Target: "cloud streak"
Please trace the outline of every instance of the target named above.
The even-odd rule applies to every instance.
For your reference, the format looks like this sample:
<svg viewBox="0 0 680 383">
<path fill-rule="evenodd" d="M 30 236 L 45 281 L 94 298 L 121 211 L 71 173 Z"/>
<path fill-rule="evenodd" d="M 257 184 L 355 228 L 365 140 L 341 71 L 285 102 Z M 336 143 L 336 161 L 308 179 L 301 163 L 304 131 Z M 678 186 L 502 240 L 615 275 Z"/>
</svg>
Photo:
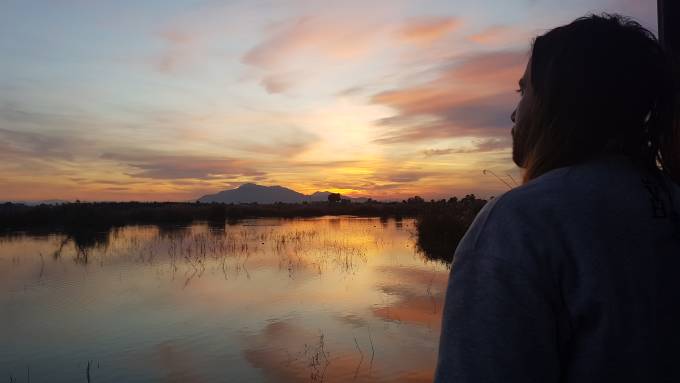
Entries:
<svg viewBox="0 0 680 383">
<path fill-rule="evenodd" d="M 511 91 L 521 74 L 526 60 L 525 52 L 492 52 L 479 54 L 462 59 L 456 59 L 441 66 L 434 79 L 425 83 L 379 93 L 373 96 L 372 102 L 390 107 L 398 113 L 377 122 L 387 131 L 375 141 L 376 143 L 388 144 L 456 137 L 502 137 L 510 127 L 509 117 L 516 101 L 516 95 Z"/>
<path fill-rule="evenodd" d="M 499 150 L 509 149 L 511 146 L 511 141 L 507 139 L 497 138 L 488 138 L 486 139 L 478 139 L 472 142 L 472 146 L 459 147 L 455 148 L 437 149 L 427 149 L 422 152 L 426 157 L 443 156 L 453 154 L 481 153 Z"/>
<path fill-rule="evenodd" d="M 351 28 L 343 24 L 338 24 L 336 20 L 310 16 L 305 16 L 287 22 L 277 28 L 266 38 L 243 55 L 242 62 L 255 67 L 266 69 L 276 69 L 289 60 L 310 53 L 333 60 L 349 60 L 367 53 L 371 46 L 371 40 L 376 35 L 376 31 L 372 29 L 370 24 L 354 22 Z"/>
<path fill-rule="evenodd" d="M 452 17 L 431 17 L 427 18 L 422 18 L 411 20 L 398 30 L 398 38 L 405 42 L 414 43 L 430 43 L 443 37 L 460 27 L 462 23 L 459 19 Z"/>
<path fill-rule="evenodd" d="M 100 157 L 103 159 L 112 160 L 123 163 L 137 170 L 126 175 L 136 178 L 163 179 L 206 179 L 225 178 L 243 176 L 262 176 L 267 173 L 256 170 L 250 162 L 243 160 L 228 158 L 189 156 L 172 156 L 153 153 L 137 154 L 127 154 L 105 153 Z"/>
</svg>

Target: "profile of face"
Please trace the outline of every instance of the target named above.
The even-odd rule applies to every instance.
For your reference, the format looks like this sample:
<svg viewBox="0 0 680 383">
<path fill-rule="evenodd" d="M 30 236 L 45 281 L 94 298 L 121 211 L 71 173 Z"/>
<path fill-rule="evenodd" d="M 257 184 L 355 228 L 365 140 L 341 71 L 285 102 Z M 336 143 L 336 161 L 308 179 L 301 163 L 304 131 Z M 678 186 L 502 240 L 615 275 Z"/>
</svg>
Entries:
<svg viewBox="0 0 680 383">
<path fill-rule="evenodd" d="M 514 124 L 511 130 L 513 145 L 513 152 L 512 150 L 513 162 L 520 167 L 525 167 L 526 153 L 527 148 L 524 144 L 530 121 L 532 105 L 534 101 L 534 96 L 532 88 L 530 70 L 531 64 L 531 60 L 528 61 L 524 74 L 520 79 L 518 92 L 521 96 L 517 106 L 511 115 L 511 119 Z"/>
</svg>

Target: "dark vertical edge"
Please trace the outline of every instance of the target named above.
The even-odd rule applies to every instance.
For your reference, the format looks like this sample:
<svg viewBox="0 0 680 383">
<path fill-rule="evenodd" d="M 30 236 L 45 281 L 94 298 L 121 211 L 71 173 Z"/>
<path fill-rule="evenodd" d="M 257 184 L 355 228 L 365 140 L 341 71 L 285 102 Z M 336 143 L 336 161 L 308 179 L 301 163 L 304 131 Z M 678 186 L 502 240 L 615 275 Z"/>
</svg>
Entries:
<svg viewBox="0 0 680 383">
<path fill-rule="evenodd" d="M 665 21 L 663 16 L 664 8 L 664 0 L 657 0 L 657 18 L 658 36 L 661 43 L 663 44 L 665 39 L 665 35 L 664 31 Z"/>
<path fill-rule="evenodd" d="M 662 44 L 676 55 L 680 55 L 680 1 L 676 0 L 657 0 L 658 23 L 659 37 Z"/>
</svg>

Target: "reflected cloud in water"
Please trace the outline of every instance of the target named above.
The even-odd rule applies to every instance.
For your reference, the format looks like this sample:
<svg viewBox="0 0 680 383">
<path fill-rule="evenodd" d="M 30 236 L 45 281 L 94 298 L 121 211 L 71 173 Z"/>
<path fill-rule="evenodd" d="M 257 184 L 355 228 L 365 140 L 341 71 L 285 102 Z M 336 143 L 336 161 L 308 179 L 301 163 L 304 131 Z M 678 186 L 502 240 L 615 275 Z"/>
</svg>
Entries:
<svg viewBox="0 0 680 383">
<path fill-rule="evenodd" d="M 0 317 L 0 328 L 5 329 L 8 348 L 0 350 L 0 373 L 16 375 L 30 364 L 35 380 L 77 380 L 83 378 L 84 366 L 89 359 L 103 364 L 93 372 L 99 381 L 220 381 L 229 376 L 244 381 L 430 381 L 435 364 L 441 306 L 448 270 L 446 264 L 428 261 L 416 251 L 413 220 L 387 220 L 345 217 L 297 220 L 259 219 L 221 225 L 216 222 L 186 226 L 129 226 L 106 230 L 85 230 L 56 233 L 27 233 L 0 237 L 0 305 L 7 308 L 7 315 Z"/>
</svg>

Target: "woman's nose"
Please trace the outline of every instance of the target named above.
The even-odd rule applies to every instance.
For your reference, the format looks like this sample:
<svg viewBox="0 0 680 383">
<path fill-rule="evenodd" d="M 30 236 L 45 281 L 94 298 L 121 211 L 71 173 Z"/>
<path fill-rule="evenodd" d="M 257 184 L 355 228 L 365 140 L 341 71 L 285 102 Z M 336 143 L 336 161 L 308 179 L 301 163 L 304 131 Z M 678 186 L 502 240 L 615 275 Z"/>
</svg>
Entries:
<svg viewBox="0 0 680 383">
<path fill-rule="evenodd" d="M 511 120 L 514 124 L 516 121 L 516 110 L 514 110 L 511 115 Z"/>
</svg>

